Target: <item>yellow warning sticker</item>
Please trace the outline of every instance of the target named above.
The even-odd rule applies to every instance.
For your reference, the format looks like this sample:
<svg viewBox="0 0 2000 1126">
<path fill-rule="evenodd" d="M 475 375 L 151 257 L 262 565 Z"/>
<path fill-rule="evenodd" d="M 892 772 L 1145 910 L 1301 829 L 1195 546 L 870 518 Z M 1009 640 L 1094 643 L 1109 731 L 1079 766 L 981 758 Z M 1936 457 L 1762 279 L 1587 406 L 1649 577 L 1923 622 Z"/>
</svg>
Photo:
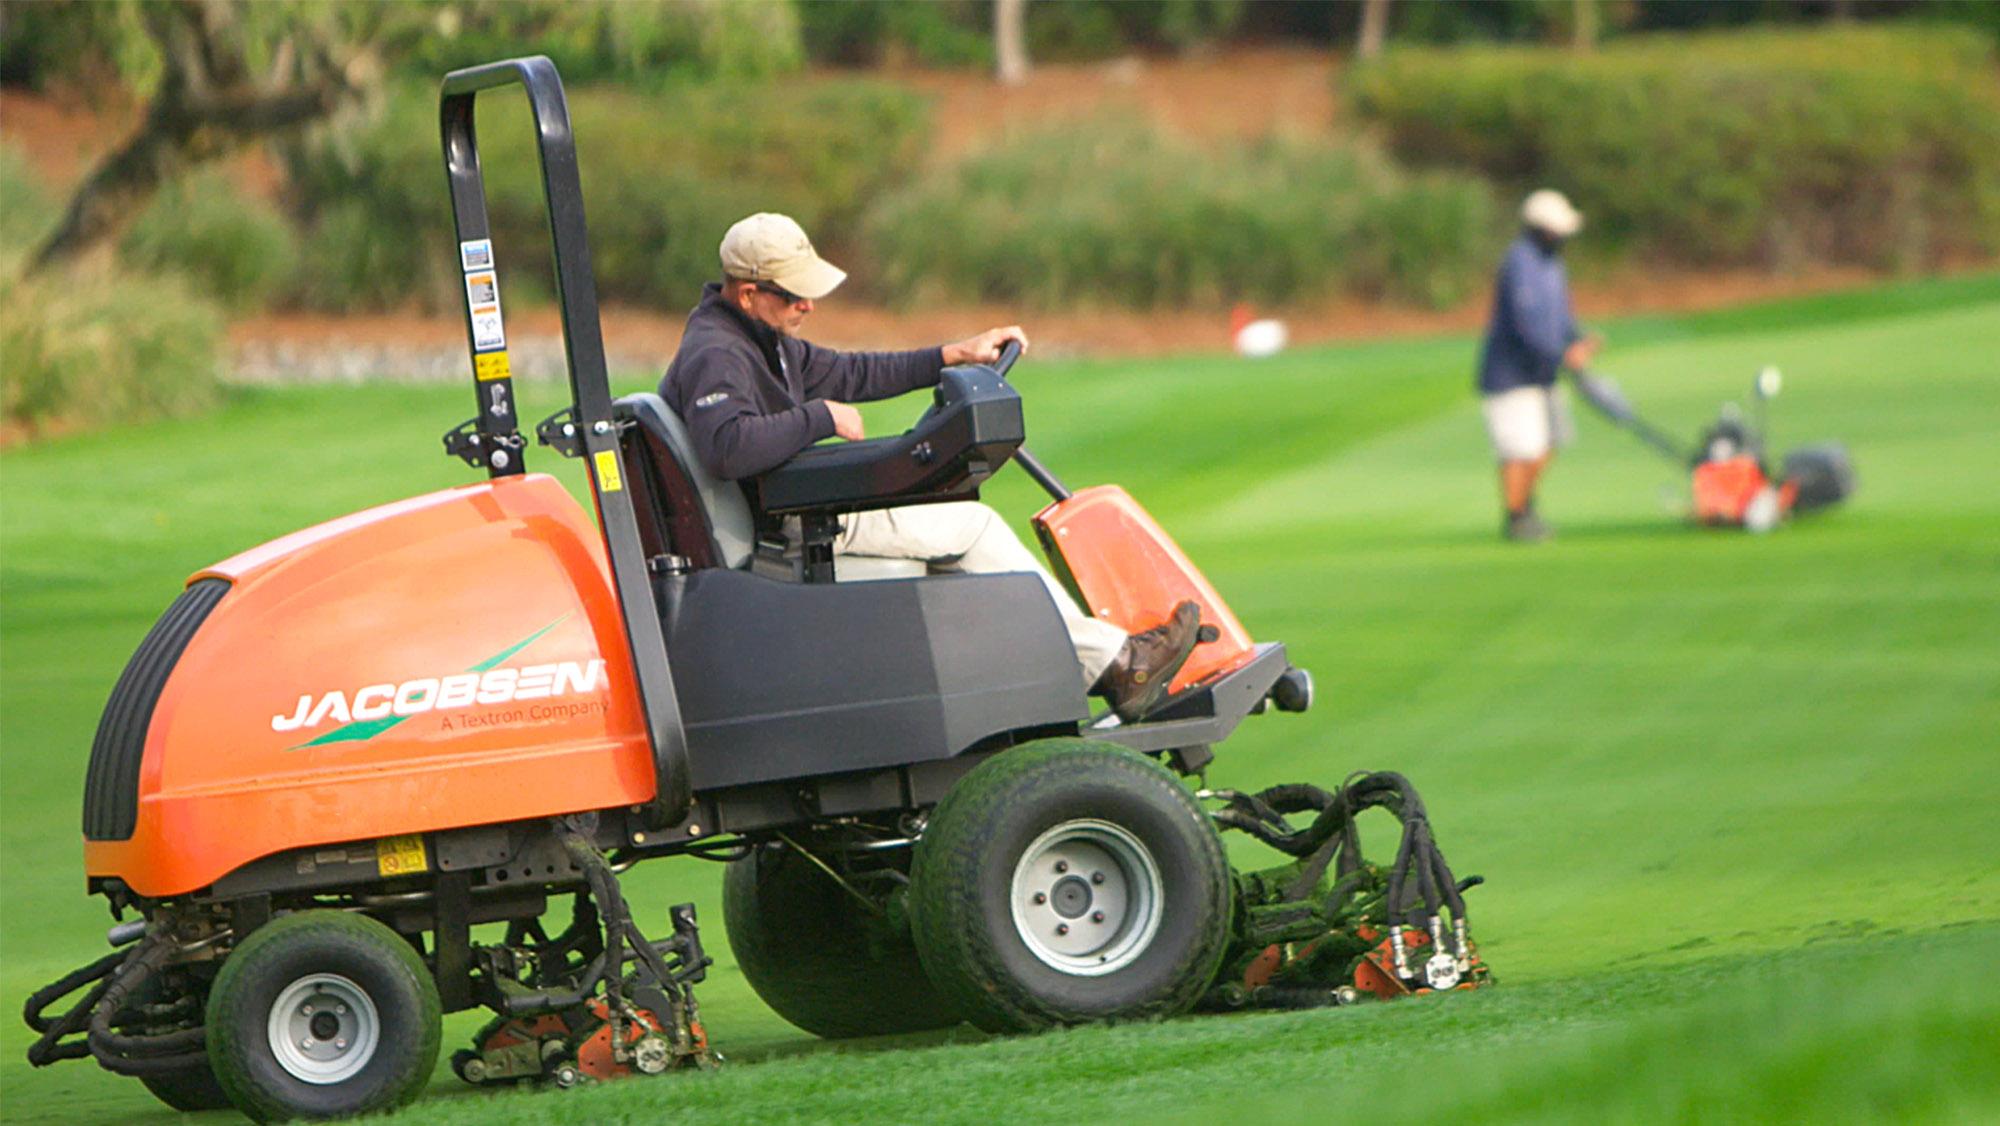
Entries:
<svg viewBox="0 0 2000 1126">
<path fill-rule="evenodd" d="M 380 838 L 376 843 L 376 857 L 379 875 L 385 877 L 423 873 L 429 869 L 422 838 L 418 834 Z"/>
<path fill-rule="evenodd" d="M 494 352 L 478 354 L 474 358 L 476 380 L 486 382 L 512 377 L 508 351 L 502 350 Z"/>
<path fill-rule="evenodd" d="M 600 492 L 613 492 L 622 490 L 618 455 L 616 450 L 604 450 L 594 454 Z"/>
</svg>

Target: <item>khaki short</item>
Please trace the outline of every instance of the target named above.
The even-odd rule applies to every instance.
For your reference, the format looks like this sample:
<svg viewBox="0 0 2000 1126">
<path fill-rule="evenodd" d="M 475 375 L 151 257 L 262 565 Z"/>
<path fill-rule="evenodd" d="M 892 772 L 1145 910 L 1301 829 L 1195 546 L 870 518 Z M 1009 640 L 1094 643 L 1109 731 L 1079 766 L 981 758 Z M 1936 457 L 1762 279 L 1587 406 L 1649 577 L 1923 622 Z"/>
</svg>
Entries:
<svg viewBox="0 0 2000 1126">
<path fill-rule="evenodd" d="M 1484 396 L 1482 407 L 1488 433 L 1496 455 L 1501 461 L 1528 461 L 1543 458 L 1559 447 L 1568 445 L 1574 438 L 1573 423 L 1564 393 L 1552 387 L 1526 386 Z"/>
</svg>

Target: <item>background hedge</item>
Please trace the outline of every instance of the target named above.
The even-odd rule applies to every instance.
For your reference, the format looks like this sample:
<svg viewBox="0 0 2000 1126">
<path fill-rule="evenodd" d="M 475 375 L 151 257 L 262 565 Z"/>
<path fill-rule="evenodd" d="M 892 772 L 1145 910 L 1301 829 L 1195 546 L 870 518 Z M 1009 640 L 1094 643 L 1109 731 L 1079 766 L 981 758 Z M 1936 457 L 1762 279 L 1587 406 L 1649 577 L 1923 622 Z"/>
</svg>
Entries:
<svg viewBox="0 0 2000 1126">
<path fill-rule="evenodd" d="M 908 173 L 929 133 L 926 105 L 916 95 L 880 84 L 848 79 L 791 89 L 755 84 L 676 86 L 652 93 L 599 89 L 572 90 L 571 102 L 598 292 L 608 300 L 681 308 L 717 273 L 716 247 L 727 225 L 756 210 L 787 211 L 816 233 L 828 255 L 855 249 L 842 240 L 869 201 Z M 304 272 L 295 286 L 297 300 L 311 308 L 341 309 L 398 306 L 415 297 L 435 308 L 454 308 L 459 300 L 450 213 L 438 143 L 434 89 L 412 86 L 400 89 L 379 121 L 356 133 L 332 135 L 292 151 L 288 162 L 291 195 L 305 231 Z M 480 137 L 492 226 L 511 303 L 547 295 L 552 276 L 539 166 L 524 100 L 497 98 L 481 104 Z"/>
<path fill-rule="evenodd" d="M 1908 269 L 2000 248 L 2000 95 L 1991 40 L 1961 28 L 1914 26 L 1647 36 L 1624 39 L 1589 57 L 1543 48 L 1394 49 L 1377 64 L 1354 68 L 1345 79 L 1359 112 L 1381 125 L 1394 152 L 1415 163 L 1477 168 L 1514 192 L 1541 183 L 1564 188 L 1593 219 L 1596 231 L 1660 259 L 1696 265 L 1794 266 L 1815 261 Z"/>
<path fill-rule="evenodd" d="M 1488 194 L 1476 179 L 1446 174 L 1407 176 L 1374 150 L 1352 144 L 1293 139 L 1199 149 L 1129 120 L 1111 120 L 1023 135 L 934 174 L 876 209 L 868 230 L 883 287 L 894 300 L 989 299 L 1043 308 L 1072 303 L 1108 307 L 1211 305 L 1245 299 L 1274 303 L 1342 290 L 1445 306 L 1462 298 L 1487 264 L 1496 227 Z"/>
</svg>

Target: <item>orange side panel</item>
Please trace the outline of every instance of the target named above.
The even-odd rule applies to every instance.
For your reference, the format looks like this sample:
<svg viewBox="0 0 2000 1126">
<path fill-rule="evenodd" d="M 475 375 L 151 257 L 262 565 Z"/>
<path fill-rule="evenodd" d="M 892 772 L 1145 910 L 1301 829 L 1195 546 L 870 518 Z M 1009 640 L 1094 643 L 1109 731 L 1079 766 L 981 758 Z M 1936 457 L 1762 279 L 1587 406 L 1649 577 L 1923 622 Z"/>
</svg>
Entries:
<svg viewBox="0 0 2000 1126">
<path fill-rule="evenodd" d="M 1133 633 L 1160 624 L 1179 601 L 1190 598 L 1200 604 L 1202 623 L 1217 627 L 1218 640 L 1198 645 L 1171 685 L 1173 693 L 1241 666 L 1254 656 L 1253 640 L 1208 581 L 1165 532 L 1136 501 L 1117 485 L 1086 488 L 1038 513 L 1032 520 L 1051 560 L 1096 616 Z"/>
<path fill-rule="evenodd" d="M 197 889 L 262 856 L 289 849 L 629 805 L 650 799 L 655 785 L 628 652 L 597 529 L 553 477 L 530 475 L 460 487 L 372 509 L 273 541 L 195 575 L 230 579 L 232 587 L 195 635 L 164 687 L 147 734 L 140 776 L 137 828 L 129 840 L 85 842 L 86 872 L 120 878 L 142 895 L 165 896 Z"/>
</svg>

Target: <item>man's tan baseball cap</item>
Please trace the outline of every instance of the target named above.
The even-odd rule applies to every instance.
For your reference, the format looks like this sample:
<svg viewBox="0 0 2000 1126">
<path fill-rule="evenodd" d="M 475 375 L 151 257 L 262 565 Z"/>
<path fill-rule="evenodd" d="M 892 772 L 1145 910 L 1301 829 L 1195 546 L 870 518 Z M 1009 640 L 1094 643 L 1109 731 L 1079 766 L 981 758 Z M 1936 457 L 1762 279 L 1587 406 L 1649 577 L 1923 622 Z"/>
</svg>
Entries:
<svg viewBox="0 0 2000 1126">
<path fill-rule="evenodd" d="M 829 294 L 845 280 L 846 273 L 818 256 L 801 225 L 783 214 L 758 212 L 736 223 L 728 229 L 720 248 L 721 265 L 726 276 L 753 281 L 768 281 L 800 297 L 816 300 Z"/>
<path fill-rule="evenodd" d="M 1575 235 L 1583 227 L 1583 217 L 1562 192 L 1547 188 L 1532 192 L 1523 203 L 1522 219 L 1526 225 L 1565 238 Z"/>
</svg>

